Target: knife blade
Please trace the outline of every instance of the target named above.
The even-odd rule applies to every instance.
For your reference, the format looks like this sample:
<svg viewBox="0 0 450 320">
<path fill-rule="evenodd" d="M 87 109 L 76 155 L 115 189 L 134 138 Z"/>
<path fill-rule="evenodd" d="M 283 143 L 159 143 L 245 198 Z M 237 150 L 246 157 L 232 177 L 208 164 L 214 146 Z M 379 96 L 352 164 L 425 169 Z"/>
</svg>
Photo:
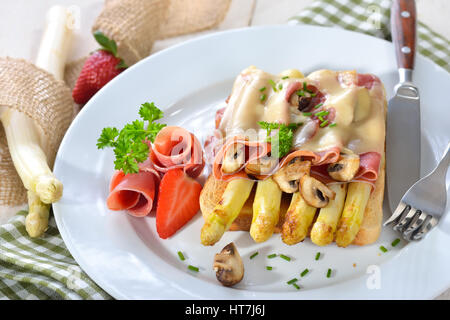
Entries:
<svg viewBox="0 0 450 320">
<path fill-rule="evenodd" d="M 389 205 L 392 212 L 396 209 L 403 195 L 414 183 L 420 179 L 421 136 L 420 115 L 420 101 L 419 90 L 412 82 L 412 76 L 414 64 L 416 33 L 416 10 L 414 0 L 394 0 L 391 11 L 391 27 L 399 74 L 399 82 L 394 88 L 394 97 L 388 102 L 388 109 L 386 135 L 386 174 Z"/>
</svg>

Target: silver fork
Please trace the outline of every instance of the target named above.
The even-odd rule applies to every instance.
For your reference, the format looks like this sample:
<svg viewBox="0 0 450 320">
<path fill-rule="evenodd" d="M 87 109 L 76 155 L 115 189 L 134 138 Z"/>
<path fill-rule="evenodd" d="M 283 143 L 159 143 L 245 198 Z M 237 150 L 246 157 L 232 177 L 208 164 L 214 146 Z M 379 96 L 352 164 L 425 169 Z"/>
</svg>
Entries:
<svg viewBox="0 0 450 320">
<path fill-rule="evenodd" d="M 417 240 L 421 240 L 427 232 L 437 225 L 445 210 L 447 197 L 446 184 L 446 175 L 450 160 L 450 144 L 449 142 L 443 156 L 435 169 L 429 174 L 418 181 L 405 193 L 393 214 L 383 225 L 391 225 L 393 229 L 402 233 L 404 239 L 410 241 Z"/>
</svg>

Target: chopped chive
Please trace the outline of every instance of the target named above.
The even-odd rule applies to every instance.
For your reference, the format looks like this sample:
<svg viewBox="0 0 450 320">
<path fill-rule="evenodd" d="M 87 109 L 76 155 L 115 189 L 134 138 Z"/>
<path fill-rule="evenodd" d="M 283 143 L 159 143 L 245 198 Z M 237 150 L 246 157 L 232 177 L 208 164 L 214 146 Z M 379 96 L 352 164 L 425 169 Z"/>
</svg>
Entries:
<svg viewBox="0 0 450 320">
<path fill-rule="evenodd" d="M 281 254 L 280 253 L 280 257 L 287 261 L 290 261 L 291 259 L 291 258 L 285 255 Z"/>
<path fill-rule="evenodd" d="M 303 115 L 306 116 L 310 116 L 313 114 L 310 112 L 303 112 Z"/>
<path fill-rule="evenodd" d="M 309 271 L 310 270 L 306 269 L 300 274 L 302 278 L 304 276 L 309 272 Z"/>
<path fill-rule="evenodd" d="M 316 97 L 318 95 L 315 93 L 311 93 L 311 97 Z"/>
<path fill-rule="evenodd" d="M 303 90 L 299 90 L 295 92 L 297 93 L 296 94 L 299 96 L 305 96 L 305 92 Z"/>
<path fill-rule="evenodd" d="M 280 79 L 283 79 L 284 80 L 289 78 L 289 76 L 285 76 Z"/>
<path fill-rule="evenodd" d="M 271 266 L 266 266 L 266 270 L 270 270 L 269 271 L 273 269 L 273 267 Z"/>
<path fill-rule="evenodd" d="M 263 87 L 258 90 L 261 92 L 262 92 L 266 90 L 266 87 Z"/>
<path fill-rule="evenodd" d="M 319 115 L 318 118 L 319 120 L 323 122 L 324 121 L 326 120 L 322 117 L 324 116 Z"/>
<path fill-rule="evenodd" d="M 320 117 L 318 116 L 325 116 L 329 114 L 330 112 L 328 110 L 325 110 L 318 112 L 313 115 Z"/>
<path fill-rule="evenodd" d="M 288 281 L 287 280 L 287 284 L 292 284 L 298 281 L 298 279 L 296 278 L 294 278 L 292 279 Z"/>
<path fill-rule="evenodd" d="M 321 253 L 319 252 L 318 251 L 315 257 L 315 260 L 319 260 Z"/>
<path fill-rule="evenodd" d="M 380 246 L 380 250 L 384 252 L 385 252 L 389 251 L 383 246 Z"/>
<path fill-rule="evenodd" d="M 292 286 L 296 288 L 298 290 L 301 288 L 295 283 L 293 283 Z"/>
<path fill-rule="evenodd" d="M 177 252 L 177 253 L 181 261 L 184 261 L 185 259 L 185 258 L 182 252 L 180 251 Z"/>
<path fill-rule="evenodd" d="M 272 87 L 274 91 L 277 91 L 276 85 L 274 81 L 271 79 L 269 79 L 269 82 Z"/>
<path fill-rule="evenodd" d="M 333 270 L 329 269 L 328 268 L 327 275 L 326 274 L 327 278 L 330 278 L 331 276 L 332 271 Z"/>
<path fill-rule="evenodd" d="M 333 123 L 328 126 L 330 127 L 334 127 L 338 124 L 335 123 Z"/>
<path fill-rule="evenodd" d="M 314 109 L 316 109 L 320 108 L 323 104 L 324 103 L 321 103 L 317 104 L 315 107 L 314 105 Z"/>
<path fill-rule="evenodd" d="M 307 91 L 307 83 L 305 82 L 303 82 L 303 90 L 306 91 Z"/>
<path fill-rule="evenodd" d="M 250 259 L 252 259 L 258 255 L 258 252 L 253 253 L 250 257 Z"/>
<path fill-rule="evenodd" d="M 199 268 L 191 265 L 188 265 L 188 269 L 196 272 L 199 272 Z"/>
<path fill-rule="evenodd" d="M 260 97 L 260 101 L 264 101 L 266 98 L 266 94 L 262 94 Z"/>
<path fill-rule="evenodd" d="M 395 247 L 400 241 L 400 239 L 398 238 L 394 240 L 391 244 L 392 247 Z"/>
<path fill-rule="evenodd" d="M 330 121 L 326 120 L 320 124 L 321 129 L 322 128 L 325 127 L 328 123 Z"/>
<path fill-rule="evenodd" d="M 270 254 L 272 255 L 268 255 L 267 258 L 271 259 L 276 257 L 278 255 L 276 254 Z"/>
<path fill-rule="evenodd" d="M 281 83 L 278 85 L 278 89 L 281 90 L 283 89 L 283 85 Z"/>
</svg>

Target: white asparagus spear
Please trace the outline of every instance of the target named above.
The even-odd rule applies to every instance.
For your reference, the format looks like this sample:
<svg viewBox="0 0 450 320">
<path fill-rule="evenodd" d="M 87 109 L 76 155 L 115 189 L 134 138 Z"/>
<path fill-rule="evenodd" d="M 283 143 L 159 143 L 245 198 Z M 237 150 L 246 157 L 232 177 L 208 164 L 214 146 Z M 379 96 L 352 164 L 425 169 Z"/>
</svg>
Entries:
<svg viewBox="0 0 450 320">
<path fill-rule="evenodd" d="M 4 127 L 12 160 L 17 171 L 28 192 L 29 213 L 26 219 L 26 228 L 30 236 L 39 237 L 48 227 L 48 213 L 50 206 L 45 204 L 56 202 L 62 197 L 63 185 L 53 174 L 48 164 L 46 155 L 42 148 L 46 149 L 47 143 L 46 139 L 39 131 L 33 120 L 24 114 L 11 108 L 0 106 L 0 119 Z M 62 80 L 68 51 L 72 37 L 72 31 L 69 23 L 72 18 L 70 14 L 64 7 L 54 6 L 48 11 L 45 31 L 41 43 L 36 62 L 37 66 L 53 74 L 57 80 Z"/>
<path fill-rule="evenodd" d="M 46 28 L 43 35 L 35 65 L 54 75 L 56 79 L 62 80 L 64 77 L 64 70 L 69 49 L 71 45 L 73 34 L 71 26 L 72 17 L 70 12 L 65 7 L 59 6 L 52 6 L 49 10 L 46 17 Z"/>
</svg>

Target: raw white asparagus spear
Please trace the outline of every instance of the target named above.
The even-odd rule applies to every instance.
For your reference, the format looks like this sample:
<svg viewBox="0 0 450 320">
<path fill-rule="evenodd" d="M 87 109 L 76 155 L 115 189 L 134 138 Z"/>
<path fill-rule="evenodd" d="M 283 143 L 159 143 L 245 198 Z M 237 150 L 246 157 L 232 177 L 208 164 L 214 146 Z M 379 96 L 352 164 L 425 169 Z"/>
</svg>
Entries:
<svg viewBox="0 0 450 320">
<path fill-rule="evenodd" d="M 3 107 L 4 109 L 0 117 L 4 127 L 11 157 L 15 167 L 26 189 L 33 192 L 45 203 L 50 203 L 58 201 L 61 198 L 63 189 L 62 183 L 54 176 L 47 163 L 47 158 L 40 145 L 40 138 L 33 120 L 24 114 L 11 108 L 7 108 Z"/>
<path fill-rule="evenodd" d="M 57 201 L 62 197 L 63 185 L 53 174 L 48 164 L 46 154 L 42 149 L 47 143 L 32 119 L 20 112 L 13 109 L 0 106 L 0 119 L 4 127 L 12 160 L 17 171 L 28 192 L 29 213 L 26 219 L 26 229 L 30 236 L 38 238 L 48 227 L 49 204 Z M 71 15 L 64 7 L 54 6 L 48 11 L 45 31 L 41 43 L 36 62 L 37 66 L 53 74 L 57 80 L 62 80 L 68 51 L 72 37 L 72 31 L 70 27 Z"/>
<path fill-rule="evenodd" d="M 42 235 L 48 228 L 48 222 L 49 216 L 50 204 L 43 203 L 35 193 L 31 191 L 27 191 L 28 198 L 29 212 L 26 217 L 25 224 L 26 230 L 30 237 L 38 237 Z"/>
<path fill-rule="evenodd" d="M 65 8 L 61 6 L 55 6 L 50 8 L 46 17 L 46 28 L 43 35 L 35 65 L 54 75 L 56 79 L 62 80 L 64 77 L 64 71 L 67 55 L 70 47 L 73 34 L 70 22 L 72 18 L 70 12 Z"/>
</svg>

